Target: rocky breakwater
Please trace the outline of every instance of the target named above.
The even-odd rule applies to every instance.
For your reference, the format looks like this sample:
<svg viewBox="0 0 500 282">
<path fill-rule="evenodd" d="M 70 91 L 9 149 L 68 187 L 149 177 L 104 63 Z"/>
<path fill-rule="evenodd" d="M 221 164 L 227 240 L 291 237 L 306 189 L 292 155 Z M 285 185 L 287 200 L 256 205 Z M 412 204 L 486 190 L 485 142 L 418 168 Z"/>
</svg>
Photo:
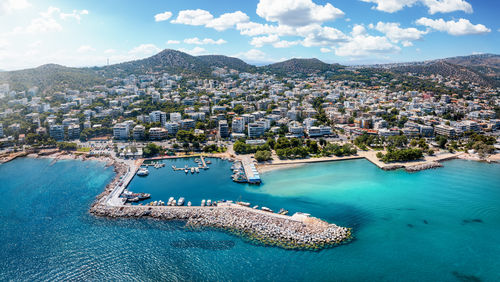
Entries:
<svg viewBox="0 0 500 282">
<path fill-rule="evenodd" d="M 186 222 L 186 227 L 190 229 L 215 228 L 219 230 L 224 230 L 232 234 L 237 235 L 252 242 L 266 245 L 275 246 L 287 249 L 306 250 L 318 250 L 339 245 L 351 239 L 351 230 L 334 224 L 330 224 L 319 219 L 303 215 L 285 216 L 230 205 L 213 207 L 169 207 L 123 206 L 115 207 L 103 204 L 95 204 L 90 211 L 93 215 L 114 218 L 121 218 L 125 217 L 134 218 L 152 218 L 164 220 L 180 220 Z"/>
<path fill-rule="evenodd" d="M 417 165 L 409 166 L 408 166 L 404 169 L 408 172 L 415 172 L 423 170 L 441 167 L 444 166 L 440 163 L 435 161 L 431 162 L 429 162 Z"/>
</svg>

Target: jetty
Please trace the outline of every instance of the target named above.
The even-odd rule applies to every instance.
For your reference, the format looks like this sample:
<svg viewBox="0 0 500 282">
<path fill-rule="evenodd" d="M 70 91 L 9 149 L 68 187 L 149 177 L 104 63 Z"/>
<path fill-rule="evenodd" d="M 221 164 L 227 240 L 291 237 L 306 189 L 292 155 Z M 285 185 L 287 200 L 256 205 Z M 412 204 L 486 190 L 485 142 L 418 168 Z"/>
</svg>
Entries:
<svg viewBox="0 0 500 282">
<path fill-rule="evenodd" d="M 139 169 L 140 164 L 129 165 L 119 162 L 115 162 L 116 177 L 96 199 L 90 209 L 90 213 L 97 216 L 116 218 L 152 218 L 166 220 L 186 221 L 186 228 L 196 229 L 213 228 L 225 231 L 244 238 L 256 243 L 289 249 L 304 250 L 318 250 L 339 245 L 348 242 L 351 238 L 351 229 L 335 225 L 303 213 L 296 213 L 291 216 L 252 208 L 248 206 L 230 202 L 219 202 L 198 206 L 192 206 L 165 205 L 163 201 L 158 201 L 156 205 L 133 205 L 127 204 L 126 198 L 120 197 Z"/>
<path fill-rule="evenodd" d="M 260 175 L 255 165 L 251 160 L 247 159 L 243 159 L 241 162 L 247 179 L 247 182 L 251 184 L 260 184 L 261 180 Z"/>
</svg>

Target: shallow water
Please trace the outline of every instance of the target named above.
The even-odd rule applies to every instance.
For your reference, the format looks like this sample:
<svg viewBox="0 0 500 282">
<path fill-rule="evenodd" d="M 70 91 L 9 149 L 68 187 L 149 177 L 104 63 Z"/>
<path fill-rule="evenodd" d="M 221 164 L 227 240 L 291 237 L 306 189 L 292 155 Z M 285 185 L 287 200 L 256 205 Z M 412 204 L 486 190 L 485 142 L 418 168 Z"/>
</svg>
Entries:
<svg viewBox="0 0 500 282">
<path fill-rule="evenodd" d="M 496 281 L 500 279 L 500 165 L 457 160 L 445 162 L 443 168 L 408 174 L 402 170 L 386 172 L 363 160 L 315 164 L 262 174 L 264 182 L 260 187 L 231 183 L 228 162 L 214 159 L 210 169 L 194 175 L 171 171 L 170 165 L 195 164 L 190 160 L 167 160 L 165 169 L 150 168 L 150 175 L 143 178 L 135 177 L 130 186 L 131 191 L 152 193 L 155 200 L 182 196 L 198 205 L 202 198 L 240 200 L 277 210 L 282 207 L 294 212 L 302 211 L 346 227 L 353 227 L 356 239 L 349 244 L 319 252 L 291 251 L 249 244 L 234 236 L 214 231 L 195 232 L 184 230 L 182 223 L 127 219 L 111 220 L 92 217 L 87 211 L 94 198 L 114 176 L 112 170 L 97 162 L 61 161 L 51 165 L 51 160 L 23 158 L 0 166 L 1 216 L 0 227 L 0 280 L 208 280 L 357 281 L 361 280 L 406 281 Z"/>
</svg>

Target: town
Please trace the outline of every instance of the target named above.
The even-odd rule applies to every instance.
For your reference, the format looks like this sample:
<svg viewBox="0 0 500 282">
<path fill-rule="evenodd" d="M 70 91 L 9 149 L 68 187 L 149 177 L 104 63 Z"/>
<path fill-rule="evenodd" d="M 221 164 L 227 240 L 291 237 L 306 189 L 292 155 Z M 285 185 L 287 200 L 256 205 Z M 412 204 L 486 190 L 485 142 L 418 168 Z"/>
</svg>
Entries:
<svg viewBox="0 0 500 282">
<path fill-rule="evenodd" d="M 499 89 L 437 75 L 408 74 L 410 78 L 433 85 L 431 90 L 412 90 L 407 80 L 374 73 L 368 80 L 335 78 L 335 73 L 284 76 L 267 72 L 253 73 L 242 72 L 227 68 L 213 68 L 211 78 L 201 78 L 161 72 L 147 75 L 129 75 L 106 80 L 104 85 L 94 85 L 85 89 L 68 89 L 48 93 L 35 86 L 23 91 L 12 89 L 9 84 L 0 84 L 0 143 L 2 156 L 31 149 L 37 150 L 57 147 L 61 150 L 77 151 L 91 155 L 111 155 L 121 158 L 138 158 L 194 152 L 212 153 L 229 151 L 238 154 L 254 154 L 256 161 L 312 158 L 355 155 L 363 151 L 375 151 L 382 162 L 410 161 L 445 152 L 461 151 L 477 155 L 482 160 L 498 150 L 497 138 L 500 126 L 500 110 Z"/>
</svg>

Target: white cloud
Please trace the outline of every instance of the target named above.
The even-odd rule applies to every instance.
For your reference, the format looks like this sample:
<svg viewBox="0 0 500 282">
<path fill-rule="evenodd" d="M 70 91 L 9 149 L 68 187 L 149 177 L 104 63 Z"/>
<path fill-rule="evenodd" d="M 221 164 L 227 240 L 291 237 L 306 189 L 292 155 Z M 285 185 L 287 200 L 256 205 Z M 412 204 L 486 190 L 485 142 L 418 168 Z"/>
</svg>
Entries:
<svg viewBox="0 0 500 282">
<path fill-rule="evenodd" d="M 210 22 L 213 18 L 212 14 L 209 12 L 205 10 L 199 9 L 195 9 L 197 10 L 186 10 L 180 11 L 176 19 L 172 20 L 171 23 L 180 24 L 191 25 L 196 26 L 205 25 Z"/>
<path fill-rule="evenodd" d="M 39 17 L 41 18 L 36 18 L 32 20 L 30 24 L 26 27 L 25 28 L 21 27 L 17 27 L 14 31 L 14 33 L 39 33 L 56 31 L 60 31 L 63 29 L 61 24 L 58 23 L 54 18 L 48 17 Z"/>
<path fill-rule="evenodd" d="M 15 11 L 25 9 L 31 7 L 31 4 L 26 0 L 3 0 L 1 1 L 0 2 L 0 15 L 11 13 Z"/>
<path fill-rule="evenodd" d="M 219 45 L 227 43 L 228 42 L 223 39 L 220 39 L 216 40 L 208 38 L 200 39 L 196 37 L 192 38 L 189 38 L 184 40 L 184 43 L 189 44 L 202 45 L 206 45 L 210 44 L 213 45 Z"/>
<path fill-rule="evenodd" d="M 282 25 L 295 26 L 302 26 L 314 23 L 320 23 L 337 19 L 344 16 L 344 12 L 329 3 L 322 5 L 315 4 L 312 0 L 282 0 L 278 1 L 272 0 L 260 0 L 257 6 L 257 14 L 268 21 L 277 22 Z"/>
<path fill-rule="evenodd" d="M 292 46 L 298 45 L 301 42 L 299 41 L 292 41 L 283 40 L 273 43 L 273 47 L 278 48 L 288 48 Z"/>
<path fill-rule="evenodd" d="M 297 35 L 304 37 L 302 45 L 306 47 L 317 46 L 323 46 L 336 44 L 347 40 L 347 36 L 339 30 L 331 27 L 323 27 L 317 24 L 297 28 Z"/>
<path fill-rule="evenodd" d="M 467 2 L 463 0 L 423 0 L 424 4 L 425 5 L 429 8 L 429 12 L 430 14 L 441 13 L 447 13 L 457 11 L 462 11 L 468 13 L 472 13 L 473 11 L 472 6 Z"/>
<path fill-rule="evenodd" d="M 180 44 L 180 41 L 176 40 L 169 40 L 165 43 L 168 45 L 175 44 Z"/>
<path fill-rule="evenodd" d="M 236 29 L 239 30 L 242 35 L 253 36 L 263 35 L 276 34 L 280 36 L 291 35 L 295 35 L 295 28 L 289 26 L 264 24 L 252 22 L 245 23 L 239 23 L 236 25 Z"/>
<path fill-rule="evenodd" d="M 325 47 L 321 48 L 320 47 L 320 52 L 324 53 L 328 53 L 333 51 L 332 50 L 328 48 L 323 48 Z"/>
<path fill-rule="evenodd" d="M 235 57 L 251 62 L 271 62 L 276 60 L 271 59 L 267 54 L 260 50 L 256 49 L 251 49 L 251 50 L 233 55 L 233 57 Z"/>
<path fill-rule="evenodd" d="M 334 47 L 336 55 L 341 56 L 356 57 L 367 56 L 377 54 L 394 53 L 400 51 L 400 48 L 397 46 L 392 44 L 386 37 L 378 36 L 374 36 L 367 34 L 366 30 L 363 26 L 359 25 L 355 25 L 351 33 L 351 36 L 347 42 L 340 43 L 337 47 Z"/>
<path fill-rule="evenodd" d="M 154 17 L 156 22 L 166 21 L 166 19 L 167 21 L 170 17 L 171 19 L 172 13 L 168 11 L 161 13 L 155 15 Z"/>
<path fill-rule="evenodd" d="M 248 22 L 249 18 L 244 12 L 238 11 L 231 13 L 226 13 L 221 15 L 220 17 L 216 18 L 209 12 L 205 10 L 199 9 L 194 10 L 186 10 L 180 11 L 176 19 L 172 20 L 171 23 L 198 26 L 203 26 L 214 29 L 218 31 L 222 31 L 235 26 L 240 23 Z"/>
<path fill-rule="evenodd" d="M 202 55 L 207 54 L 207 50 L 201 47 L 197 46 L 192 49 L 188 49 L 180 48 L 179 51 L 187 53 L 194 56 Z"/>
<path fill-rule="evenodd" d="M 107 49 L 103 52 L 106 54 L 112 54 L 116 53 L 116 50 L 114 49 Z"/>
<path fill-rule="evenodd" d="M 391 13 L 399 11 L 406 7 L 411 7 L 418 3 L 423 5 L 427 7 L 430 14 L 441 13 L 447 13 L 457 11 L 463 11 L 467 13 L 472 13 L 473 10 L 471 5 L 467 1 L 463 0 L 362 0 L 360 1 L 371 3 L 375 3 L 374 9 L 382 11 Z"/>
<path fill-rule="evenodd" d="M 277 42 L 280 40 L 278 36 L 274 34 L 273 34 L 266 36 L 256 37 L 252 38 L 250 44 L 256 47 L 261 47 L 267 44 L 272 44 Z"/>
<path fill-rule="evenodd" d="M 406 47 L 413 46 L 412 41 L 420 40 L 424 35 L 428 33 L 428 31 L 422 31 L 415 28 L 401 28 L 399 23 L 390 23 L 378 22 L 374 27 L 371 23 L 369 27 L 377 30 L 384 34 L 387 38 L 396 43 L 402 41 L 403 46 Z"/>
<path fill-rule="evenodd" d="M 461 18 L 457 21 L 449 20 L 451 21 L 445 21 L 442 19 L 433 20 L 428 18 L 422 17 L 415 22 L 419 25 L 423 25 L 442 32 L 446 32 L 451 35 L 458 36 L 464 35 L 479 34 L 483 34 L 491 32 L 492 30 L 481 24 L 472 24 L 469 20 Z"/>
<path fill-rule="evenodd" d="M 40 13 L 40 17 L 32 19 L 29 25 L 24 27 L 17 27 L 13 30 L 12 34 L 20 34 L 25 33 L 32 34 L 48 32 L 61 31 L 63 28 L 58 19 L 66 20 L 67 19 L 74 19 L 80 22 L 82 16 L 90 13 L 86 10 L 81 10 L 79 11 L 75 10 L 71 13 L 63 13 L 59 8 L 50 6 L 46 11 Z"/>
<path fill-rule="evenodd" d="M 81 20 L 81 16 L 84 15 L 88 15 L 90 11 L 86 10 L 82 10 L 78 11 L 79 10 L 74 10 L 70 13 L 62 13 L 62 12 L 59 14 L 60 18 L 64 20 L 69 19 L 71 18 L 77 20 L 79 23 Z"/>
<path fill-rule="evenodd" d="M 80 46 L 77 50 L 78 53 L 85 53 L 89 52 L 96 51 L 96 49 L 89 45 L 82 45 L 84 46 Z"/>
<path fill-rule="evenodd" d="M 240 11 L 235 11 L 237 12 L 223 14 L 219 17 L 212 20 L 206 24 L 206 27 L 213 28 L 218 31 L 222 31 L 235 26 L 239 23 L 249 22 L 249 17 L 244 13 Z"/>
<path fill-rule="evenodd" d="M 414 5 L 418 0 L 362 0 L 360 1 L 371 3 L 373 3 L 378 4 L 372 8 L 381 11 L 392 13 L 401 10 L 405 7 L 410 7 Z"/>
<path fill-rule="evenodd" d="M 142 44 L 138 46 L 129 51 L 129 54 L 138 55 L 148 55 L 155 54 L 161 51 L 162 50 L 155 45 L 153 44 Z"/>
</svg>

